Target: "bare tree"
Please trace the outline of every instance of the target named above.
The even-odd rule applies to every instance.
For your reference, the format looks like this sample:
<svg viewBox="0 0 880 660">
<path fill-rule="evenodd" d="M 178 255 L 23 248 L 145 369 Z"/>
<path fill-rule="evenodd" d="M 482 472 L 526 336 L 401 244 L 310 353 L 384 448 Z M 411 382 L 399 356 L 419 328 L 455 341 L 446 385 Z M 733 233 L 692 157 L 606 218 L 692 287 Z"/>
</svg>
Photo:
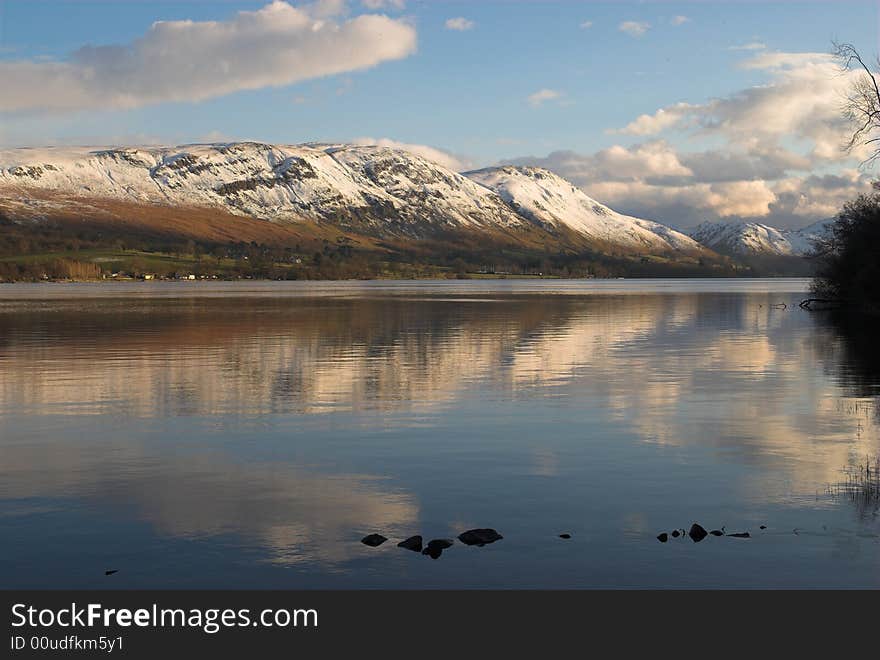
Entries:
<svg viewBox="0 0 880 660">
<path fill-rule="evenodd" d="M 851 151 L 860 146 L 877 145 L 880 141 L 880 85 L 875 75 L 852 44 L 833 42 L 833 54 L 839 62 L 843 73 L 858 72 L 846 93 L 843 109 L 843 116 L 854 125 L 854 130 L 850 139 L 845 146 L 846 151 Z M 870 155 L 863 161 L 862 166 L 871 166 L 880 156 L 880 145 L 871 147 Z"/>
</svg>

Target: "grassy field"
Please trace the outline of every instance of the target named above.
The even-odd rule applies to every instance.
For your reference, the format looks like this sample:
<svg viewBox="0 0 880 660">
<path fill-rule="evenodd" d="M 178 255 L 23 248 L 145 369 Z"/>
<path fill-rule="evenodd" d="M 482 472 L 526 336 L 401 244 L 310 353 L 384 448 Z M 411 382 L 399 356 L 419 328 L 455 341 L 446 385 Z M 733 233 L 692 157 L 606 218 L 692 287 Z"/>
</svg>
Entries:
<svg viewBox="0 0 880 660">
<path fill-rule="evenodd" d="M 146 277 L 160 279 L 186 278 L 190 276 L 229 279 L 251 278 L 260 279 L 402 279 L 455 277 L 452 269 L 441 266 L 380 260 L 337 259 L 329 256 L 316 262 L 314 256 L 302 256 L 283 261 L 264 257 L 250 258 L 246 256 L 231 257 L 103 248 L 49 251 L 30 254 L 0 256 L 0 281 L 103 279 L 142 279 Z M 70 268 L 59 268 L 59 264 L 88 264 L 97 267 L 89 277 L 70 274 Z M 486 274 L 474 276 L 488 278 L 497 276 Z M 4 272 L 14 274 L 4 277 Z"/>
<path fill-rule="evenodd" d="M 27 265 L 44 264 L 59 259 L 63 259 L 94 263 L 108 274 L 115 272 L 137 270 L 143 273 L 164 274 L 173 272 L 188 273 L 197 270 L 215 270 L 221 272 L 234 268 L 237 262 L 232 259 L 219 259 L 209 256 L 201 257 L 132 250 L 99 249 L 72 250 L 0 257 L 0 262 Z"/>
</svg>

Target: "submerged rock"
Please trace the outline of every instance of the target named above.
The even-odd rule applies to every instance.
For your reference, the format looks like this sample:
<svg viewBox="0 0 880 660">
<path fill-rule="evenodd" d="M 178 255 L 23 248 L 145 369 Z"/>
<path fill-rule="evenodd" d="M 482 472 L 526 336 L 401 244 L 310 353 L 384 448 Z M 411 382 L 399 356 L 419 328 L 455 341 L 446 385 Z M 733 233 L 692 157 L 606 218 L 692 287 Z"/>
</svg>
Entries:
<svg viewBox="0 0 880 660">
<path fill-rule="evenodd" d="M 557 536 L 562 539 L 569 539 L 571 538 L 571 534 L 567 533 L 562 533 Z"/>
<path fill-rule="evenodd" d="M 364 537 L 361 541 L 364 544 L 371 547 L 376 547 L 386 542 L 388 538 L 376 533 L 370 534 Z"/>
<path fill-rule="evenodd" d="M 735 533 L 727 534 L 727 536 L 737 538 L 750 538 L 750 533 L 748 532 L 743 532 L 739 533 Z"/>
<path fill-rule="evenodd" d="M 417 552 L 421 552 L 423 547 L 423 541 L 422 536 L 418 535 L 410 537 L 403 541 L 397 544 L 397 546 L 405 549 Z"/>
<path fill-rule="evenodd" d="M 466 531 L 459 535 L 458 538 L 464 544 L 470 546 L 475 545 L 479 547 L 493 543 L 504 538 L 496 530 L 489 528 L 479 528 Z"/>
<path fill-rule="evenodd" d="M 669 537 L 667 533 L 666 534 L 665 532 L 658 535 L 657 538 L 661 543 L 665 543 L 667 542 Z"/>
<path fill-rule="evenodd" d="M 430 556 L 433 560 L 439 558 L 444 550 L 452 546 L 454 542 L 448 539 L 434 539 L 429 541 L 426 547 L 422 550 L 422 554 Z"/>
<path fill-rule="evenodd" d="M 688 534 L 691 539 L 696 543 L 702 541 L 709 534 L 700 524 L 694 523 L 691 528 Z"/>
</svg>

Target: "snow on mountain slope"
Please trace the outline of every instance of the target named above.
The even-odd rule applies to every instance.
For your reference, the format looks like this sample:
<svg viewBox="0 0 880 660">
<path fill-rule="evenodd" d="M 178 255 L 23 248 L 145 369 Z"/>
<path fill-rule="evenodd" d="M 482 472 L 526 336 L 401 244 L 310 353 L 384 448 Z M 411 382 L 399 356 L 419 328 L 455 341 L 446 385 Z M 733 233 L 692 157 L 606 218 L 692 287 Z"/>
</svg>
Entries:
<svg viewBox="0 0 880 660">
<path fill-rule="evenodd" d="M 448 217 L 463 225 L 483 225 L 487 222 L 505 227 L 524 225 L 523 219 L 509 208 L 495 193 L 454 171 L 400 150 L 372 146 L 360 147 L 345 146 L 328 150 L 335 158 L 391 195 L 418 209 L 423 218 L 426 213 L 430 217 Z"/>
<path fill-rule="evenodd" d="M 321 150 L 297 147 L 287 148 L 251 143 L 226 145 L 191 145 L 173 149 L 151 148 L 95 150 L 17 150 L 0 154 L 0 186 L 32 187 L 80 195 L 136 201 L 194 205 L 219 205 L 238 213 L 266 219 L 275 219 L 312 213 L 318 215 L 317 204 L 357 206 L 369 205 L 364 193 L 383 199 L 388 196 L 365 181 L 354 181 L 347 170 Z"/>
<path fill-rule="evenodd" d="M 782 232 L 772 227 L 758 223 L 753 223 L 738 221 L 716 223 L 706 222 L 701 224 L 690 232 L 690 236 L 705 245 L 717 251 L 735 255 L 791 255 L 793 252 L 791 244 Z"/>
<path fill-rule="evenodd" d="M 621 247 L 668 251 L 700 251 L 703 247 L 690 237 L 662 224 L 618 213 L 594 200 L 568 181 L 545 169 L 540 168 L 504 166 L 467 172 L 466 176 L 495 191 L 521 215 L 541 225 L 554 228 L 566 227 L 594 240 Z"/>
<path fill-rule="evenodd" d="M 740 221 L 716 223 L 707 222 L 699 225 L 690 232 L 690 236 L 706 246 L 723 253 L 742 256 L 764 255 L 769 256 L 803 256 L 812 250 L 814 240 L 823 236 L 830 226 L 831 220 L 824 220 L 799 230 L 785 231 L 763 224 Z"/>
<path fill-rule="evenodd" d="M 82 197 L 98 197 L 138 202 L 221 207 L 233 213 L 278 222 L 306 219 L 352 223 L 417 235 L 427 228 L 516 226 L 527 224 L 496 195 L 460 175 L 413 154 L 392 148 L 315 145 L 282 146 L 254 143 L 178 146 L 174 148 L 88 149 L 21 149 L 0 153 L 0 194 L 26 195 L 28 189 L 41 189 Z"/>
<path fill-rule="evenodd" d="M 831 227 L 834 222 L 834 218 L 819 221 L 808 226 L 788 233 L 787 236 L 792 247 L 793 253 L 800 255 L 806 255 L 813 251 L 816 242 L 830 236 Z"/>
<path fill-rule="evenodd" d="M 278 145 L 244 142 L 239 143 L 103 149 L 75 148 L 18 149 L 0 152 L 0 200 L 25 214 L 39 205 L 62 204 L 68 212 L 84 212 L 96 200 L 174 207 L 204 207 L 281 224 L 308 220 L 330 223 L 359 233 L 416 237 L 449 230 L 466 229 L 511 234 L 510 230 L 525 230 L 517 236 L 541 236 L 537 246 L 558 237 L 561 245 L 638 253 L 699 252 L 704 249 L 691 238 L 659 223 L 622 215 L 588 197 L 569 182 L 544 169 L 506 167 L 474 171 L 465 176 L 410 152 L 390 147 L 329 144 Z"/>
</svg>

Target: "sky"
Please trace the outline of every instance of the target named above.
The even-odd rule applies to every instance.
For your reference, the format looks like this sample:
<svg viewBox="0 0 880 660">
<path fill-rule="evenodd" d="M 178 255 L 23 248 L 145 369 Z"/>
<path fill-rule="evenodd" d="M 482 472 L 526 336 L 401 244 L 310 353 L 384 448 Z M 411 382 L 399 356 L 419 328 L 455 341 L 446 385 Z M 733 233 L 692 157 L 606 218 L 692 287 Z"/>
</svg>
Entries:
<svg viewBox="0 0 880 660">
<path fill-rule="evenodd" d="M 750 220 L 790 229 L 832 216 L 844 201 L 869 188 L 875 172 L 858 166 L 865 154 L 843 151 L 848 129 L 839 112 L 847 80 L 829 56 L 832 40 L 851 42 L 872 62 L 878 53 L 878 3 L 858 0 L 830 2 L 604 2 L 500 0 L 316 0 L 309 2 L 219 0 L 147 1 L 0 0 L 0 146 L 167 144 L 248 140 L 284 143 L 349 142 L 399 145 L 461 171 L 505 163 L 548 167 L 615 209 L 686 229 L 704 221 Z"/>
</svg>

